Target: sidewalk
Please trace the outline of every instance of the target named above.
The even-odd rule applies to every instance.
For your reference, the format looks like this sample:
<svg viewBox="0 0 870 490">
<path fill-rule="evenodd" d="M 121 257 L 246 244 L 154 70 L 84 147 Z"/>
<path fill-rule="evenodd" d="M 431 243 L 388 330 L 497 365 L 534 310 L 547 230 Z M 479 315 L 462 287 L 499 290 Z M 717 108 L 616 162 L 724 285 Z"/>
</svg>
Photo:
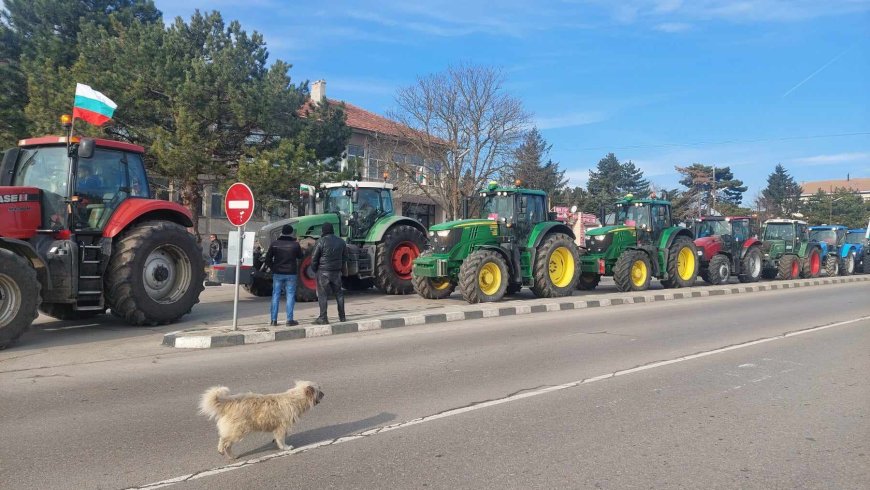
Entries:
<svg viewBox="0 0 870 490">
<path fill-rule="evenodd" d="M 748 284 L 735 283 L 717 286 L 697 286 L 681 289 L 661 289 L 630 293 L 612 292 L 579 292 L 572 297 L 535 299 L 525 291 L 520 298 L 493 303 L 469 305 L 456 294 L 446 300 L 429 300 L 409 301 L 409 297 L 389 296 L 356 297 L 349 309 L 349 321 L 327 325 L 309 325 L 317 315 L 317 303 L 297 303 L 295 318 L 302 325 L 295 327 L 268 327 L 269 315 L 247 315 L 237 331 L 232 331 L 231 322 L 221 326 L 203 326 L 167 333 L 163 339 L 163 345 L 178 348 L 209 348 L 316 337 L 407 326 L 546 312 L 676 300 L 698 297 L 739 294 L 846 283 L 870 281 L 870 275 L 781 281 L 772 281 Z M 330 312 L 335 313 L 335 303 L 330 301 Z M 279 320 L 284 319 L 283 304 Z"/>
</svg>

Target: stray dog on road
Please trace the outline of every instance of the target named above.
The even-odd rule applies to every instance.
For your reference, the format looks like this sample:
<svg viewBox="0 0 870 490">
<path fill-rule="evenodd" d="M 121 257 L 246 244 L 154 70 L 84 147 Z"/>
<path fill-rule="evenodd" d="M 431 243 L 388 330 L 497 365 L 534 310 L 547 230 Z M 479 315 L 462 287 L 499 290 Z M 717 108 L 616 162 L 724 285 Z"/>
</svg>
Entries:
<svg viewBox="0 0 870 490">
<path fill-rule="evenodd" d="M 305 412 L 320 402 L 324 395 L 317 383 L 306 381 L 296 381 L 294 387 L 282 393 L 264 394 L 249 393 L 230 395 L 230 389 L 221 386 L 209 388 L 201 397 L 200 406 L 200 413 L 216 421 L 219 434 L 218 452 L 231 459 L 236 459 L 231 450 L 232 445 L 251 432 L 271 432 L 280 451 L 293 448 L 285 444 L 285 439 L 291 428 Z"/>
</svg>

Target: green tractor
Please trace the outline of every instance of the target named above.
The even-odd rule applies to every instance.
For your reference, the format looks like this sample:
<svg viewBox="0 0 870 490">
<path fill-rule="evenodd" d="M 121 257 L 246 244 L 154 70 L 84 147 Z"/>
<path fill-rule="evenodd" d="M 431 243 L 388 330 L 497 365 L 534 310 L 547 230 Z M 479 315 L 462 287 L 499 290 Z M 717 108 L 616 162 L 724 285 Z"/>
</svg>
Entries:
<svg viewBox="0 0 870 490">
<path fill-rule="evenodd" d="M 245 289 L 257 296 L 272 295 L 271 273 L 262 267 L 262 261 L 270 244 L 280 236 L 282 226 L 289 223 L 293 226 L 304 253 L 300 266 L 297 288 L 297 301 L 316 301 L 316 278 L 310 267 L 313 248 L 324 224 L 331 223 L 337 235 L 347 241 L 350 258 L 343 273 L 343 284 L 346 289 L 361 290 L 376 286 L 386 294 L 401 295 L 414 292 L 411 277 L 413 261 L 428 244 L 425 227 L 415 219 L 394 215 L 392 195 L 392 183 L 345 181 L 338 183 L 324 183 L 308 205 L 319 213 L 286 219 L 266 225 L 256 233 L 257 243 L 252 271 L 245 280 Z M 220 266 L 228 271 L 216 282 L 234 282 L 234 270 Z"/>
<path fill-rule="evenodd" d="M 762 277 L 766 279 L 778 279 L 787 280 L 799 278 L 814 278 L 819 276 L 824 255 L 821 245 L 816 240 L 811 240 L 807 222 L 794 219 L 771 219 L 763 222 L 762 239 L 762 251 L 763 255 L 762 272 Z"/>
<path fill-rule="evenodd" d="M 689 287 L 694 284 L 699 268 L 698 252 L 693 240 L 693 233 L 687 228 L 672 225 L 669 201 L 652 198 L 646 199 L 636 199 L 630 194 L 615 203 L 615 208 L 602 219 L 603 227 L 587 230 L 585 252 L 580 258 L 581 274 L 577 284 L 578 289 L 591 290 L 598 286 L 601 276 L 612 276 L 619 291 L 639 291 L 648 289 L 652 277 L 659 278 L 662 285 L 667 288 Z"/>
<path fill-rule="evenodd" d="M 429 299 L 447 298 L 458 287 L 464 299 L 470 303 L 493 302 L 520 291 L 523 286 L 528 286 L 537 297 L 561 297 L 573 294 L 579 270 L 577 266 L 578 252 L 572 231 L 548 212 L 548 199 L 545 192 L 517 187 L 501 187 L 492 182 L 479 196 L 480 218 L 452 221 L 432 226 L 429 232 L 432 248 L 415 260 L 413 270 L 414 289 L 423 297 Z"/>
</svg>

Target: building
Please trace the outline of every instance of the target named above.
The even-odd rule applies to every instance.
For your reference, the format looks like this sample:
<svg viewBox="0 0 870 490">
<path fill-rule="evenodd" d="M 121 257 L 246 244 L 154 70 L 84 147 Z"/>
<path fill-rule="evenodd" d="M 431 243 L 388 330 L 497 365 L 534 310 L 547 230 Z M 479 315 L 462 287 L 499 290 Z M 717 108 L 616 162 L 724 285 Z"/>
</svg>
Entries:
<svg viewBox="0 0 870 490">
<path fill-rule="evenodd" d="M 820 190 L 826 193 L 833 193 L 836 189 L 841 188 L 851 189 L 861 195 L 865 202 L 870 201 L 870 178 L 854 178 L 848 177 L 845 179 L 839 179 L 801 182 L 802 191 L 801 196 L 801 200 L 806 200 Z"/>
<path fill-rule="evenodd" d="M 352 167 L 363 180 L 381 180 L 385 178 L 395 185 L 394 206 L 396 213 L 416 219 L 427 227 L 445 221 L 445 212 L 441 206 L 422 192 L 416 182 L 426 185 L 433 171 L 437 171 L 437 165 L 425 162 L 421 155 L 416 154 L 411 145 L 402 143 L 402 133 L 409 134 L 410 129 L 402 126 L 396 122 L 347 102 L 326 98 L 326 81 L 318 80 L 311 85 L 311 99 L 300 111 L 305 111 L 314 102 L 327 101 L 332 104 L 343 104 L 346 112 L 346 123 L 352 132 L 341 165 L 342 171 Z M 236 229 L 226 219 L 222 194 L 216 191 L 217 186 L 207 184 L 204 189 L 199 231 L 204 238 L 213 233 L 225 242 L 230 231 Z M 270 222 L 295 216 L 297 212 L 291 207 L 284 216 L 268 216 L 261 214 L 251 219 L 247 225 L 247 230 L 256 230 Z M 409 174 L 400 175 L 389 162 L 401 161 L 406 167 L 416 169 Z M 166 197 L 174 197 L 176 193 L 169 189 Z M 208 240 L 204 240 L 203 245 L 207 251 Z"/>
</svg>

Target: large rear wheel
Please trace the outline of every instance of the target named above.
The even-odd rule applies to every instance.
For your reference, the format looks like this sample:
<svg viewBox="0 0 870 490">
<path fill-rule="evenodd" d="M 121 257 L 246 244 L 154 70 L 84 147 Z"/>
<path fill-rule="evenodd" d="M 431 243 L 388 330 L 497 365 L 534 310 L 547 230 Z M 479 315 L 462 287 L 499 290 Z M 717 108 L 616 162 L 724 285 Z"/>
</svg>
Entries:
<svg viewBox="0 0 870 490">
<path fill-rule="evenodd" d="M 828 277 L 833 277 L 839 275 L 839 261 L 836 256 L 832 255 L 828 255 L 825 260 L 825 272 Z"/>
<path fill-rule="evenodd" d="M 182 225 L 166 221 L 152 221 L 139 224 L 127 231 L 115 244 L 115 248 L 106 272 L 105 292 L 107 303 L 114 313 L 132 325 L 151 325 L 171 323 L 190 311 L 199 300 L 199 296 L 204 288 L 204 263 L 201 251 L 193 236 Z"/>
<path fill-rule="evenodd" d="M 651 277 L 651 266 L 649 258 L 645 252 L 638 250 L 627 250 L 618 258 L 613 270 L 613 277 L 617 287 L 621 291 L 625 292 L 630 291 L 642 291 L 649 288 Z"/>
<path fill-rule="evenodd" d="M 0 270 L 0 349 L 6 348 L 14 343 L 32 323 L 38 315 L 37 307 L 40 302 L 40 284 L 37 278 L 36 271 L 27 259 L 9 250 L 0 249 L 0 263 L 4 264 Z"/>
<path fill-rule="evenodd" d="M 377 246 L 375 269 L 375 283 L 384 293 L 398 295 L 410 294 L 415 291 L 412 281 L 412 274 L 413 262 L 426 247 L 427 240 L 425 235 L 418 229 L 408 225 L 398 225 L 388 230 L 381 241 Z"/>
<path fill-rule="evenodd" d="M 316 284 L 316 274 L 311 267 L 312 262 L 311 257 L 316 241 L 310 238 L 300 240 L 300 245 L 303 252 L 303 257 L 299 265 L 296 294 L 296 300 L 299 302 L 312 302 L 317 300 Z"/>
<path fill-rule="evenodd" d="M 669 249 L 667 264 L 667 269 L 668 279 L 662 280 L 662 285 L 667 288 L 680 288 L 692 286 L 695 282 L 698 272 L 699 266 L 697 256 L 697 249 L 692 240 L 686 237 L 679 237 L 674 241 Z"/>
<path fill-rule="evenodd" d="M 505 261 L 499 253 L 491 250 L 479 250 L 471 253 L 463 262 L 459 274 L 459 289 L 464 299 L 469 303 L 492 302 L 501 300 L 505 294 L 508 282 L 508 269 Z"/>
<path fill-rule="evenodd" d="M 802 260 L 800 276 L 803 278 L 815 278 L 819 276 L 821 269 L 821 258 L 819 248 L 812 248 L 807 256 Z"/>
<path fill-rule="evenodd" d="M 532 292 L 538 297 L 559 297 L 570 296 L 575 289 L 578 275 L 580 271 L 578 260 L 578 251 L 575 243 L 568 235 L 561 233 L 552 233 L 545 238 L 538 248 L 533 269 L 533 279 Z"/>
<path fill-rule="evenodd" d="M 785 255 L 779 260 L 777 278 L 783 280 L 790 280 L 798 277 L 800 270 L 799 259 L 794 255 Z"/>
<path fill-rule="evenodd" d="M 740 263 L 741 267 L 740 274 L 738 274 L 738 280 L 742 283 L 757 282 L 762 275 L 763 259 L 761 250 L 759 246 L 755 245 L 750 247 L 746 252 Z"/>
</svg>

